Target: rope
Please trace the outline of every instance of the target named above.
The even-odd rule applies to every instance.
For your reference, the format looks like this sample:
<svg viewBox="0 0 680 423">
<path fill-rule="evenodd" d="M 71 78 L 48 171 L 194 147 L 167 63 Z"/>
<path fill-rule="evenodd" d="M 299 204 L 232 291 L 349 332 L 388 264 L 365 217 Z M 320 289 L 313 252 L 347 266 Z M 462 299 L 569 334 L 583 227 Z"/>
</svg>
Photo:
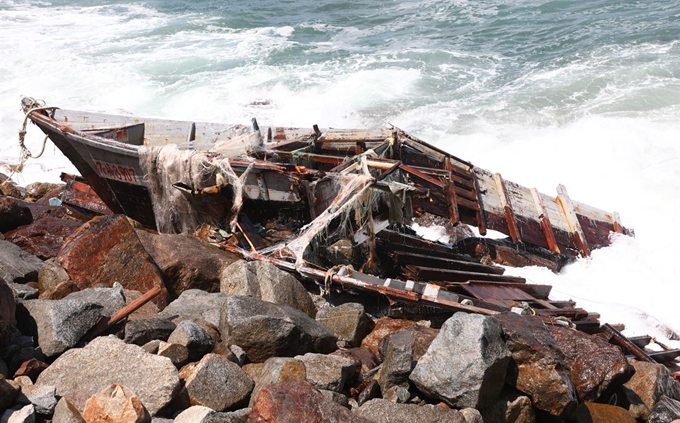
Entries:
<svg viewBox="0 0 680 423">
<path fill-rule="evenodd" d="M 353 270 L 353 267 L 350 265 L 336 265 L 327 270 L 324 279 L 324 285 L 320 292 L 321 296 L 325 296 L 330 295 L 331 291 L 331 286 L 333 281 L 333 277 L 341 271 L 339 270 L 346 269 Z"/>
</svg>

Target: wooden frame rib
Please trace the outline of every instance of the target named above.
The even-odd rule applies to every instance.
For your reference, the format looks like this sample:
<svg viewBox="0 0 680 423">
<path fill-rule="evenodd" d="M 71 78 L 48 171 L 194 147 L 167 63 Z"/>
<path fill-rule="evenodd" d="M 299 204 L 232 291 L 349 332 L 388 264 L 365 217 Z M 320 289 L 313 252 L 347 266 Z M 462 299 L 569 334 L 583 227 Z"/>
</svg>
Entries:
<svg viewBox="0 0 680 423">
<path fill-rule="evenodd" d="M 538 214 L 538 219 L 541 223 L 549 249 L 554 254 L 559 254 L 560 250 L 555 238 L 555 236 L 548 215 L 541 198 L 540 194 L 536 188 L 531 188 L 532 195 Z"/>
<path fill-rule="evenodd" d="M 582 256 L 586 257 L 590 257 L 590 250 L 585 235 L 579 222 L 573 205 L 568 195 L 566 188 L 561 183 L 557 188 L 557 195 L 556 199 L 562 210 L 573 237 L 576 245 Z"/>
<path fill-rule="evenodd" d="M 513 242 L 516 244 L 523 243 L 519 232 L 515 214 L 508 195 L 505 183 L 502 177 L 499 173 L 496 173 L 492 176 L 496 183 L 501 204 L 505 212 L 505 219 L 508 226 L 509 234 Z"/>
</svg>

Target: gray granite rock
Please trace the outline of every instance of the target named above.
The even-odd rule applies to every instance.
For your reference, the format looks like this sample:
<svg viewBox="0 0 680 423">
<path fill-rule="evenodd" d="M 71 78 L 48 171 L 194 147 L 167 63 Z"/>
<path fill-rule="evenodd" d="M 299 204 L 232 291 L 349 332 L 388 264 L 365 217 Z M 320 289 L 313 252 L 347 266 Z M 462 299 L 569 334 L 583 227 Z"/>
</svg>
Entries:
<svg viewBox="0 0 680 423">
<path fill-rule="evenodd" d="M 9 409 L 5 411 L 0 417 L 0 423 L 34 423 L 36 416 L 34 405 L 30 404 L 18 409 Z"/>
<path fill-rule="evenodd" d="M 187 348 L 189 356 L 189 361 L 194 361 L 198 360 L 202 357 L 214 347 L 214 340 L 205 330 L 191 320 L 184 320 L 179 323 L 176 328 L 167 339 L 167 343 L 182 345 Z"/>
<path fill-rule="evenodd" d="M 365 313 L 364 306 L 358 303 L 347 303 L 334 307 L 325 307 L 319 310 L 316 315 L 316 320 L 334 333 L 340 341 L 345 341 L 350 347 L 359 347 L 363 338 L 371 332 L 375 325 L 368 315 Z"/>
<path fill-rule="evenodd" d="M 65 398 L 61 398 L 56 405 L 52 419 L 52 423 L 85 423 L 85 421 L 82 417 L 80 412 Z"/>
<path fill-rule="evenodd" d="M 257 261 L 247 262 L 242 259 L 233 263 L 224 269 L 221 276 L 220 291 L 227 295 L 237 295 L 254 297 L 261 300 L 291 307 L 297 309 L 314 318 L 316 311 L 314 304 L 306 289 L 295 277 L 266 261 Z"/>
<path fill-rule="evenodd" d="M 418 362 L 409 378 L 422 392 L 439 399 L 456 408 L 483 408 L 491 404 L 497 399 L 504 384 L 511 355 L 502 338 L 502 328 L 493 317 L 462 313 L 457 313 L 444 323 L 439 333 L 430 346 L 427 352 Z"/>
<path fill-rule="evenodd" d="M 185 291 L 175 300 L 159 313 L 158 317 L 171 320 L 176 323 L 178 323 L 183 320 L 204 320 L 219 328 L 220 323 L 220 311 L 227 298 L 226 294 L 218 293 L 210 293 L 196 289 L 190 289 Z"/>
<path fill-rule="evenodd" d="M 23 284 L 14 283 L 10 282 L 8 284 L 14 293 L 16 299 L 22 300 L 37 299 L 39 294 L 39 290 L 29 285 Z"/>
<path fill-rule="evenodd" d="M 251 409 L 247 408 L 231 412 L 217 412 L 207 407 L 196 405 L 188 408 L 175 417 L 174 423 L 247 423 Z"/>
<path fill-rule="evenodd" d="M 35 408 L 35 413 L 43 415 L 52 415 L 57 404 L 56 389 L 53 385 L 36 385 L 23 387 L 16 401 L 22 404 L 33 404 Z"/>
<path fill-rule="evenodd" d="M 254 362 L 262 362 L 271 357 L 292 356 L 309 352 L 327 353 L 336 349 L 336 336 L 326 328 L 302 312 L 293 308 L 262 301 L 251 297 L 237 296 L 230 296 L 222 307 L 220 331 L 224 340 L 230 344 L 235 344 L 243 348 L 250 360 Z"/>
<path fill-rule="evenodd" d="M 342 392 L 346 383 L 356 372 L 356 361 L 337 355 L 328 355 L 313 353 L 308 353 L 301 356 L 294 357 L 305 365 L 306 379 L 317 389 L 323 389 L 338 392 Z"/>
<path fill-rule="evenodd" d="M 205 406 L 217 411 L 222 411 L 234 408 L 240 404 L 246 403 L 249 395 L 253 391 L 254 381 L 237 365 L 216 354 L 208 354 L 197 363 L 186 366 L 181 370 L 180 374 L 185 384 L 185 388 L 191 404 Z"/>
<path fill-rule="evenodd" d="M 359 416 L 365 418 L 376 423 L 467 423 L 463 414 L 459 410 L 448 409 L 431 405 L 427 405 L 421 406 L 413 404 L 397 404 L 384 399 L 374 399 L 365 403 L 354 412 Z"/>
<path fill-rule="evenodd" d="M 160 341 L 157 352 L 156 353 L 157 355 L 169 358 L 177 368 L 180 368 L 189 362 L 189 352 L 186 346 L 177 344 L 173 344 Z"/>
<path fill-rule="evenodd" d="M 170 320 L 157 318 L 151 319 L 128 321 L 125 326 L 125 335 L 124 342 L 141 346 L 153 340 L 157 340 L 166 341 L 172 332 L 176 329 L 177 325 Z"/>
<path fill-rule="evenodd" d="M 37 282 L 39 272 L 43 265 L 43 261 L 37 257 L 23 250 L 15 244 L 5 240 L 0 240 L 0 278 L 8 282 L 20 283 Z"/>
<path fill-rule="evenodd" d="M 66 397 L 70 401 L 80 410 L 84 409 L 84 401 L 111 383 L 121 383 L 133 390 L 152 416 L 171 401 L 178 389 L 180 384 L 178 371 L 168 358 L 148 354 L 139 346 L 127 344 L 117 338 L 110 336 L 108 337 L 98 337 L 83 348 L 69 350 L 52 363 L 37 379 L 37 384 L 55 385 L 58 396 Z"/>
<path fill-rule="evenodd" d="M 384 338 L 385 348 L 383 363 L 382 367 L 378 373 L 378 381 L 380 385 L 383 396 L 385 396 L 386 391 L 393 387 L 397 386 L 408 389 L 409 385 L 409 376 L 416 363 L 414 360 L 414 348 L 415 338 L 411 333 L 403 331 L 399 331 Z"/>
</svg>

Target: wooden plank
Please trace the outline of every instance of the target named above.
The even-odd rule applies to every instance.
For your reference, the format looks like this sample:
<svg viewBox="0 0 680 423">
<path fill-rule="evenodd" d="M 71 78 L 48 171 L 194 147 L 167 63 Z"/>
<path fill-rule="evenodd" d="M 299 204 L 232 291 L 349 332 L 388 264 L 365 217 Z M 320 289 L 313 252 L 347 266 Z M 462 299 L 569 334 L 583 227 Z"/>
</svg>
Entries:
<svg viewBox="0 0 680 423">
<path fill-rule="evenodd" d="M 238 221 L 239 227 L 243 235 L 255 250 L 259 250 L 267 247 L 267 245 L 257 232 L 252 222 L 246 214 L 240 213 L 238 216 Z"/>
<path fill-rule="evenodd" d="M 521 235 L 518 229 L 517 221 L 507 190 L 505 183 L 502 177 L 499 173 L 494 173 L 493 178 L 496 182 L 501 204 L 505 212 L 505 217 L 511 239 L 514 243 L 518 244 L 522 243 Z"/>
<path fill-rule="evenodd" d="M 640 361 L 655 362 L 655 360 L 648 355 L 644 350 L 629 340 L 617 330 L 609 324 L 605 323 L 601 328 L 603 334 L 614 344 L 618 345 L 632 354 Z"/>
<path fill-rule="evenodd" d="M 505 269 L 499 266 L 490 266 L 474 262 L 442 258 L 430 255 L 420 254 L 398 251 L 391 253 L 399 265 L 418 265 L 436 268 L 441 268 L 477 272 L 501 275 L 504 273 Z"/>
<path fill-rule="evenodd" d="M 538 218 L 541 223 L 543 230 L 545 234 L 546 240 L 550 250 L 554 254 L 559 254 L 560 252 L 559 246 L 557 244 L 550 220 L 544 206 L 539 193 L 536 188 L 532 188 L 531 190 L 538 214 Z"/>
<path fill-rule="evenodd" d="M 474 176 L 475 189 L 477 196 L 477 203 L 479 204 L 478 219 L 477 225 L 479 233 L 483 236 L 487 234 L 487 225 L 486 212 L 485 210 L 478 178 L 474 170 L 470 173 Z"/>
<path fill-rule="evenodd" d="M 410 266 L 418 276 L 424 280 L 450 281 L 453 282 L 464 282 L 472 280 L 479 281 L 492 281 L 501 282 L 524 283 L 527 281 L 523 278 L 510 276 L 491 274 L 476 272 L 463 271 L 443 269 L 419 266 Z"/>
<path fill-rule="evenodd" d="M 431 177 L 422 172 L 414 167 L 403 164 L 399 167 L 406 172 L 440 188 L 445 188 L 446 184 L 437 179 Z"/>
<path fill-rule="evenodd" d="M 582 229 L 572 203 L 564 186 L 560 184 L 557 188 L 558 195 L 557 196 L 557 201 L 561 207 L 573 237 L 576 245 L 582 256 L 586 257 L 590 256 L 590 250 L 584 233 Z"/>
</svg>

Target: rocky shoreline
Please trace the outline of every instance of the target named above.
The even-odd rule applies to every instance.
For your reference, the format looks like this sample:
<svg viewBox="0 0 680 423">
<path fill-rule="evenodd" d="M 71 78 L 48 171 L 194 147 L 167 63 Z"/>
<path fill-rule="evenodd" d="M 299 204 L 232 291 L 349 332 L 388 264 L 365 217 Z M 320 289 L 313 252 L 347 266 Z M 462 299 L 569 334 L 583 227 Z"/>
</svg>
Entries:
<svg viewBox="0 0 680 423">
<path fill-rule="evenodd" d="M 408 319 L 390 314 L 381 297 L 332 292 L 322 297 L 314 284 L 307 284 L 267 262 L 248 262 L 192 236 L 151 233 L 122 215 L 93 216 L 75 208 L 49 202 L 61 188 L 57 185 L 37 184 L 24 188 L 1 184 L 0 207 L 0 423 L 11 422 L 414 422 L 671 422 L 680 418 L 680 386 L 665 366 L 626 358 L 620 348 L 601 338 L 558 325 L 547 325 L 539 317 L 506 313 L 490 316 L 462 313 L 415 314 Z M 132 312 L 140 297 L 151 291 L 157 295 Z M 109 318 L 122 310 L 131 311 L 118 323 Z"/>
</svg>

